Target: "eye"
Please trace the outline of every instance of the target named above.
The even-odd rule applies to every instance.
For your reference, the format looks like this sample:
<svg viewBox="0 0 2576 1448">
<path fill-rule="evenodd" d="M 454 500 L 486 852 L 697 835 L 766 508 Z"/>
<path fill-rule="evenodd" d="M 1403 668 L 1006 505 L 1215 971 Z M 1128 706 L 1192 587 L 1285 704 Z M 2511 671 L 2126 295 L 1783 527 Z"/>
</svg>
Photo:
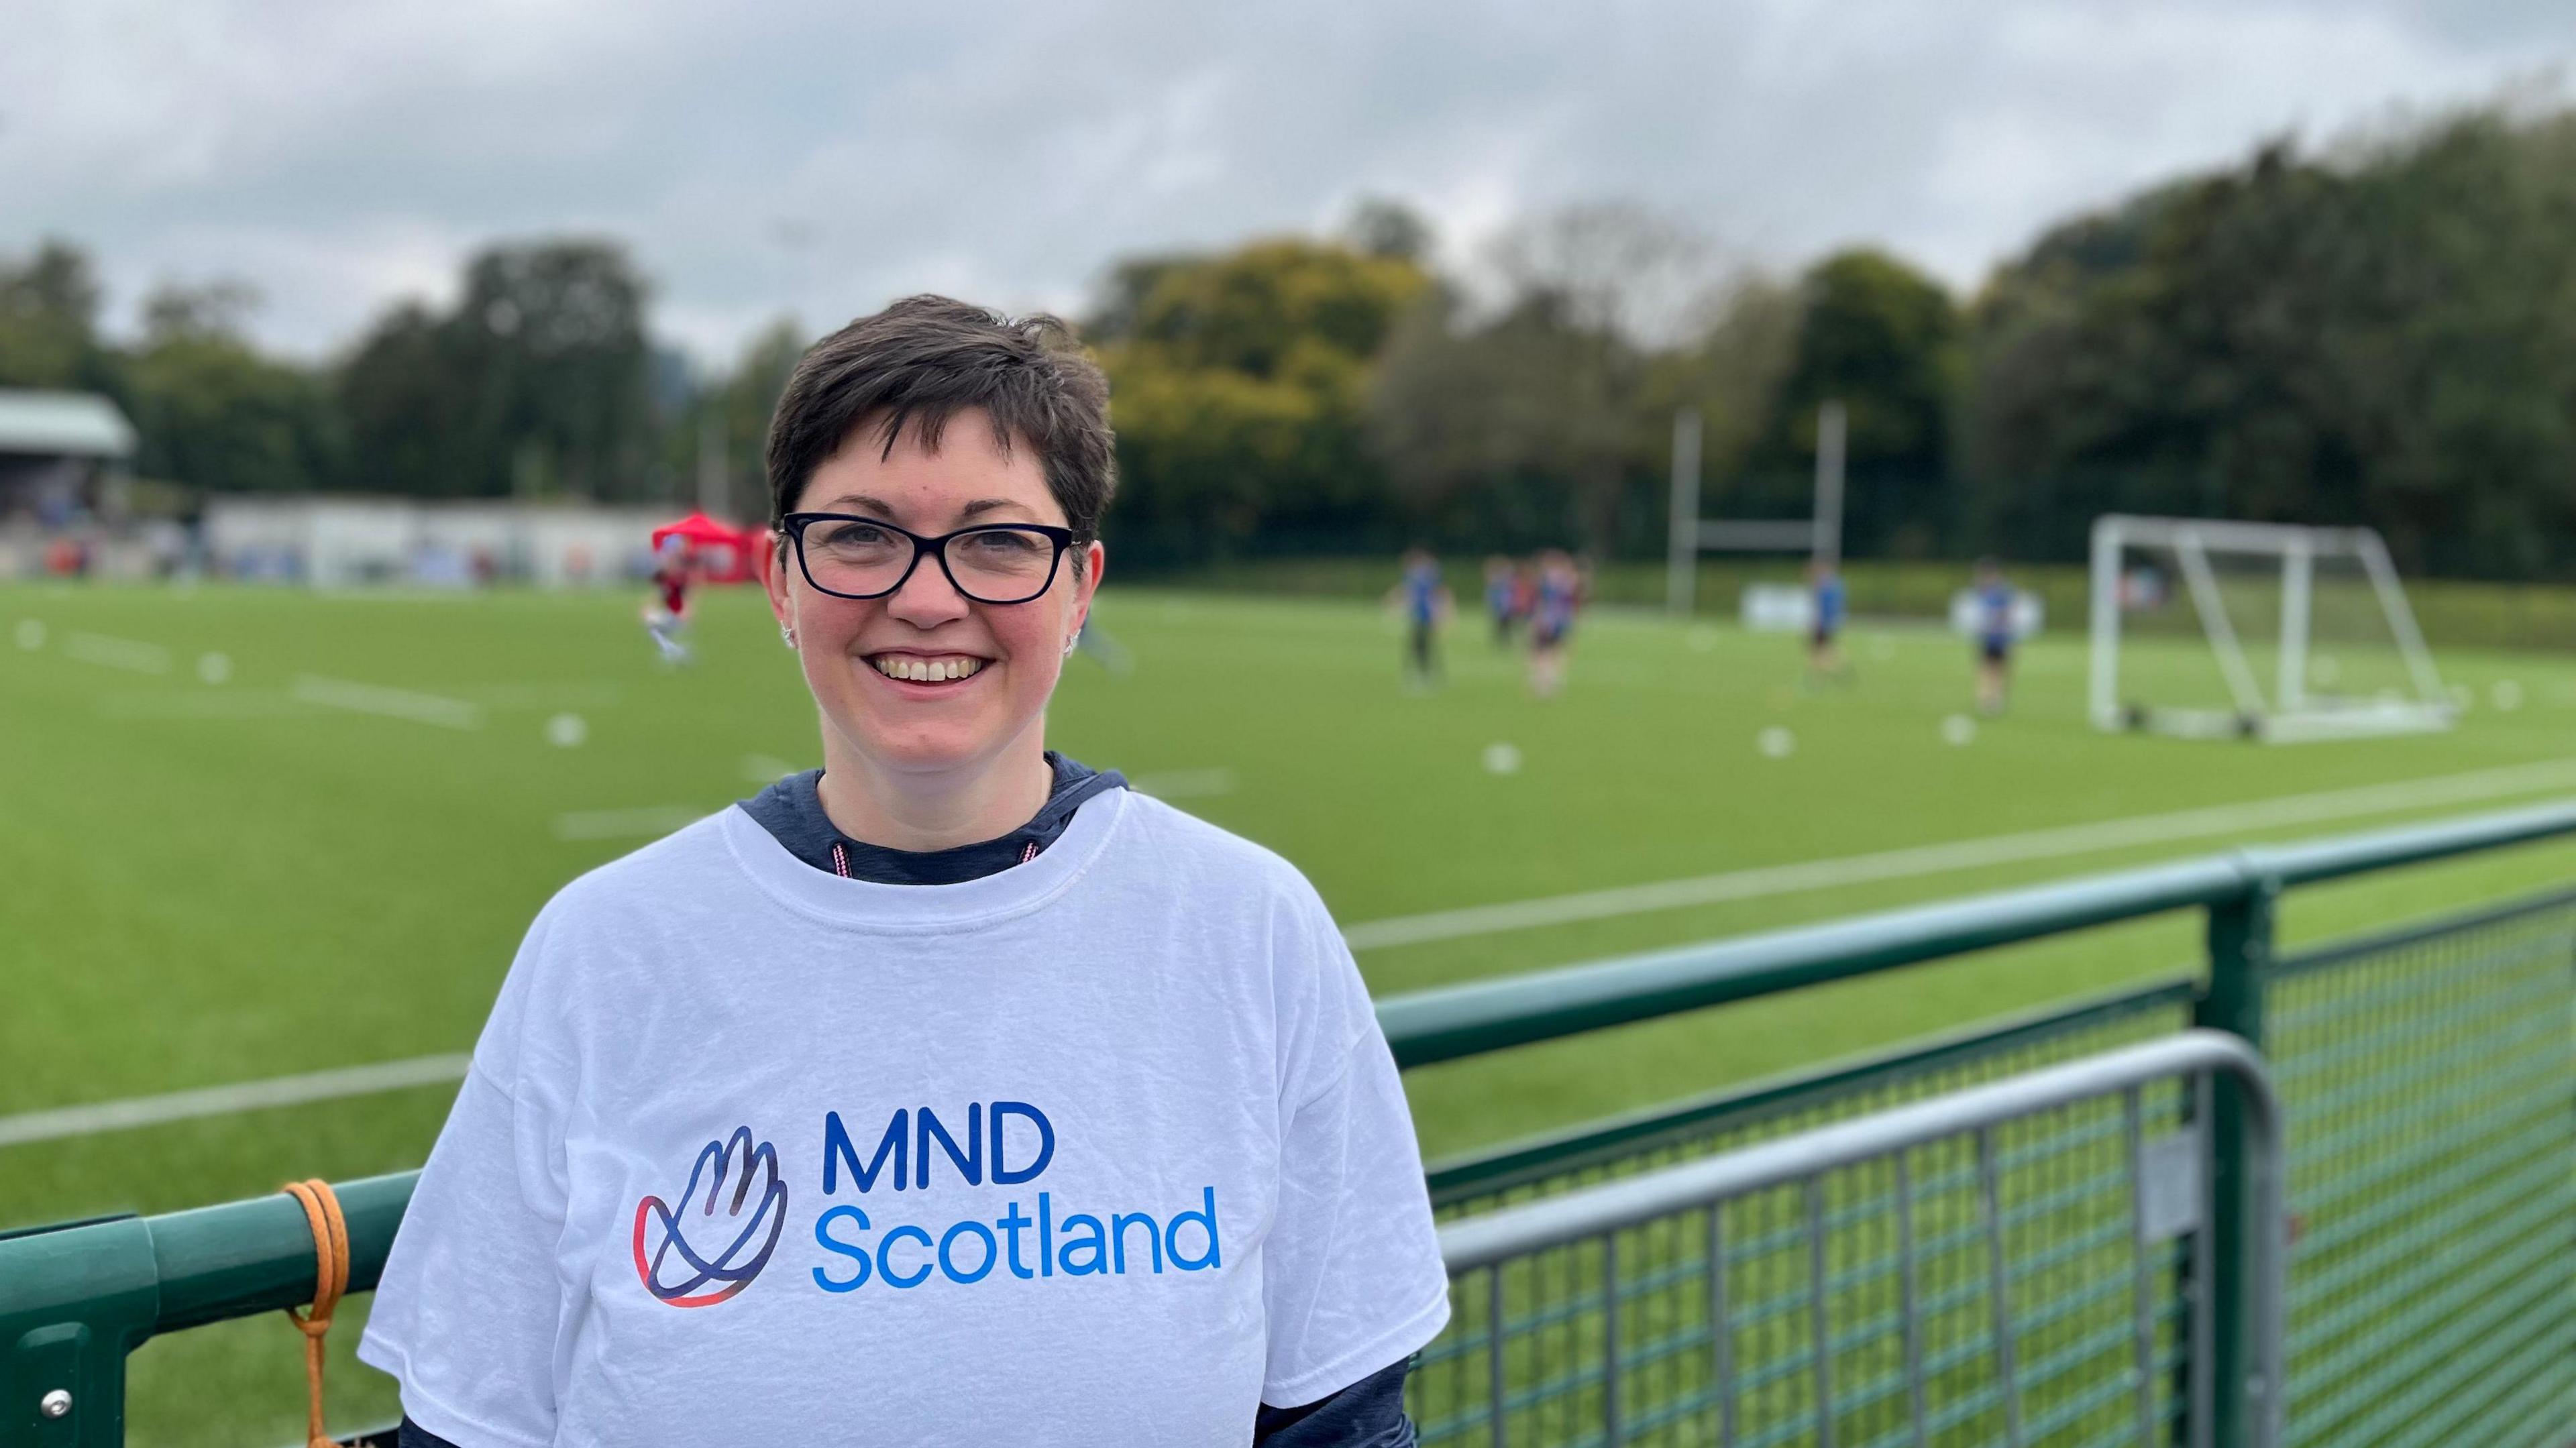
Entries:
<svg viewBox="0 0 2576 1448">
<path fill-rule="evenodd" d="M 815 540 L 823 546 L 831 548 L 863 548 L 882 547 L 890 541 L 890 536 L 885 529 L 873 524 L 850 521 L 834 521 L 823 526 Z"/>
<path fill-rule="evenodd" d="M 977 550 L 993 556 L 1021 556 L 1039 551 L 1043 541 L 1035 535 L 1009 531 L 995 531 L 969 535 L 969 542 Z"/>
</svg>

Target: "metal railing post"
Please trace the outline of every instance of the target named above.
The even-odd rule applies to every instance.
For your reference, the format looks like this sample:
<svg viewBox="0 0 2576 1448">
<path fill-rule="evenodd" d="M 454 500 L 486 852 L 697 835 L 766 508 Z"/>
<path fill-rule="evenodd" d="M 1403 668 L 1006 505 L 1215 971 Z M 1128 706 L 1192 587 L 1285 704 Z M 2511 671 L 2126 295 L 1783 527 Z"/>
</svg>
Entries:
<svg viewBox="0 0 2576 1448">
<path fill-rule="evenodd" d="M 2207 1130 L 2213 1272 L 2193 1289 L 2209 1294 L 2211 1332 L 2206 1369 L 2218 1385 L 2209 1440 L 2216 1448 L 2239 1448 L 2256 1441 L 2255 1420 L 2279 1389 L 2277 1384 L 2258 1381 L 2256 1294 L 2243 1269 L 2254 1258 L 2255 1235 L 2271 1227 L 2256 1220 L 2256 1194 L 2241 1093 L 2218 1091 Z M 2207 913 L 2208 985 L 2195 1010 L 2196 1024 L 2236 1035 L 2258 1050 L 2264 1048 L 2265 981 L 2274 952 L 2281 882 L 2275 875 L 2251 874 L 2239 897 L 2210 906 Z"/>
<path fill-rule="evenodd" d="M 159 1277 L 152 1231 L 143 1219 L 129 1217 L 28 1233 L 7 1239 L 7 1301 L 0 1305 L 0 1443 L 38 1448 L 122 1448 L 127 1355 L 151 1334 L 160 1307 Z"/>
</svg>

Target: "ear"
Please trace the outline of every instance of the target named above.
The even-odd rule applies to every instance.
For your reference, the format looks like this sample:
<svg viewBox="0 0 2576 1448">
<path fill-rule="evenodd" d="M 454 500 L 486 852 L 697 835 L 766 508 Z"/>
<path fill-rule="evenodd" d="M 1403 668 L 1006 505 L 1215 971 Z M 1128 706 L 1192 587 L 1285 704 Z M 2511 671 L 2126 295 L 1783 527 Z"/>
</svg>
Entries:
<svg viewBox="0 0 2576 1448">
<path fill-rule="evenodd" d="M 1102 581 L 1105 569 L 1105 549 L 1099 541 L 1094 540 L 1086 546 L 1082 558 L 1083 567 L 1078 572 L 1075 583 L 1076 589 L 1073 614 L 1074 632 L 1078 633 L 1085 623 L 1094 596 Z"/>
<path fill-rule="evenodd" d="M 795 606 L 787 571 L 795 565 L 791 557 L 792 547 L 779 535 L 773 531 L 764 535 L 763 583 L 775 619 L 783 626 L 792 626 L 795 618 Z"/>
</svg>

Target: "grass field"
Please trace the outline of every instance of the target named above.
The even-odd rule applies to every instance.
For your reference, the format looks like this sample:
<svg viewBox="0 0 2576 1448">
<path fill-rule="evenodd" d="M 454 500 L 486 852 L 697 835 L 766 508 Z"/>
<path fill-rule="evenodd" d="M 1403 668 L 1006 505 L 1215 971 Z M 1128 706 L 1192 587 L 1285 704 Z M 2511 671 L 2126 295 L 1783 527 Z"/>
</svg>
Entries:
<svg viewBox="0 0 2576 1448">
<path fill-rule="evenodd" d="M 2097 736 L 2081 719 L 2081 641 L 2052 635 L 2028 649 L 2015 708 L 1958 743 L 1970 685 L 1964 647 L 1937 631 L 1861 627 L 1851 686 L 1806 689 L 1792 641 L 1608 611 L 1584 621 L 1565 697 L 1529 699 L 1517 663 L 1468 629 L 1450 639 L 1448 686 L 1425 695 L 1399 688 L 1393 626 L 1366 606 L 1111 589 L 1098 617 L 1137 660 L 1124 678 L 1077 659 L 1055 705 L 1054 741 L 1296 861 L 1331 902 L 1380 995 L 2138 862 L 2576 794 L 2576 661 L 2548 655 L 2446 655 L 2477 704 L 2449 735 L 2279 748 Z M 468 597 L 0 587 L 0 1126 L 26 1113 L 467 1050 L 526 921 L 563 881 L 816 756 L 811 707 L 756 595 L 707 599 L 694 669 L 656 667 L 628 596 L 501 593 Z M 2194 922 L 2179 917 L 1415 1073 L 1408 1081 L 1427 1152 L 1437 1155 L 2188 966 Z M 453 1091 L 436 1084 L 0 1146 L 0 1227 L 116 1209 L 164 1210 L 272 1190 L 290 1176 L 348 1177 L 418 1164 Z M 136 1356 L 135 1443 L 285 1443 L 301 1418 L 297 1338 L 278 1322 L 248 1322 L 160 1341 Z M 2576 850 L 2526 850 L 2294 896 L 2290 933 L 2310 939 L 2567 878 Z M 1500 916 L 1446 913 L 1712 875 L 1693 905 L 1646 909 L 1612 897 Z M 334 1412 L 351 1427 L 391 1413 L 389 1386 L 349 1361 L 341 1329 Z M 2154 644 L 2133 667 L 2204 670 L 2195 645 Z"/>
</svg>

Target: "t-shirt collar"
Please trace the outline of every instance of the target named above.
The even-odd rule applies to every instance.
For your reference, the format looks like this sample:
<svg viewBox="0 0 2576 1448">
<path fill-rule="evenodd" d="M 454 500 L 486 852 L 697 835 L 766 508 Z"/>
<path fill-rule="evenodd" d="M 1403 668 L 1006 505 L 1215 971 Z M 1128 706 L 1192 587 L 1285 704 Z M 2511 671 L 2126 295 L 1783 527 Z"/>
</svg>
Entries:
<svg viewBox="0 0 2576 1448">
<path fill-rule="evenodd" d="M 818 870 L 799 860 L 737 804 L 718 816 L 731 857 L 766 894 L 799 913 L 861 928 L 900 933 L 939 932 L 986 924 L 1044 906 L 1079 880 L 1109 841 L 1134 799 L 1128 790 L 1112 789 L 1084 801 L 1055 844 L 1027 863 L 976 879 L 945 885 L 904 885 L 845 878 Z"/>
</svg>

